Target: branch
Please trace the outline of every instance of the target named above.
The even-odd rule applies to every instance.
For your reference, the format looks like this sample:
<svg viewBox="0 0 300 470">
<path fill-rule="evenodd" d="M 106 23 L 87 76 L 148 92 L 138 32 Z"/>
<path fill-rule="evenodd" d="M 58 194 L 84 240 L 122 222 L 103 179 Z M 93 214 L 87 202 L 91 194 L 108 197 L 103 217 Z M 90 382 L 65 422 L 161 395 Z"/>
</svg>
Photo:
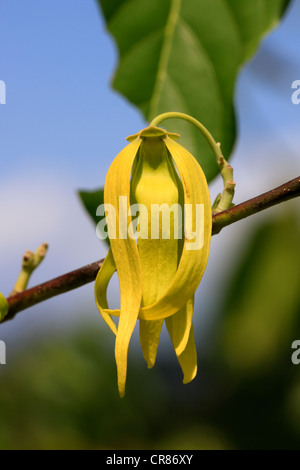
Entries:
<svg viewBox="0 0 300 470">
<path fill-rule="evenodd" d="M 214 215 L 213 218 L 212 235 L 217 234 L 225 227 L 229 225 L 275 205 L 294 198 L 300 196 L 300 175 L 298 177 L 276 188 L 251 199 L 220 213 Z"/>
<path fill-rule="evenodd" d="M 8 314 L 1 323 L 12 319 L 19 312 L 58 295 L 62 294 L 80 287 L 95 280 L 98 272 L 104 260 L 100 260 L 91 264 L 78 269 L 51 280 L 20 293 L 10 297 L 7 299 L 9 306 Z"/>
<path fill-rule="evenodd" d="M 3 323 L 14 318 L 17 313 L 46 300 L 82 286 L 95 280 L 98 272 L 104 260 L 101 260 L 71 272 L 8 298 L 9 310 L 7 315 L 2 322 Z M 300 176 L 274 189 L 231 208 L 227 210 L 213 215 L 212 234 L 217 234 L 225 227 L 242 219 L 285 201 L 300 196 Z"/>
</svg>

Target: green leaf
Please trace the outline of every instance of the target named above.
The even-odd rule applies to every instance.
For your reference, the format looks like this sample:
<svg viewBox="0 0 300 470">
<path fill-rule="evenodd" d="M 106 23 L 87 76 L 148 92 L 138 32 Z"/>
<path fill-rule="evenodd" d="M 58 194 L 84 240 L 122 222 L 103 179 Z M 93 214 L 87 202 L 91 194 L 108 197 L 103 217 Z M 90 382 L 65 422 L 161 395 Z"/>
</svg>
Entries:
<svg viewBox="0 0 300 470">
<path fill-rule="evenodd" d="M 104 216 L 96 216 L 98 206 L 104 204 L 104 189 L 99 189 L 92 191 L 84 191 L 82 190 L 78 192 L 78 194 L 86 210 L 91 217 L 93 221 L 96 225 L 106 217 Z M 104 237 L 107 233 L 101 228 L 101 232 Z M 104 241 L 109 245 L 109 240 L 107 236 Z"/>
<path fill-rule="evenodd" d="M 4 319 L 8 312 L 8 303 L 5 297 L 0 293 L 0 322 Z"/>
<path fill-rule="evenodd" d="M 221 142 L 225 158 L 229 157 L 234 145 L 236 135 L 235 118 L 233 106 L 235 83 L 242 65 L 252 56 L 266 32 L 276 25 L 289 2 L 283 0 L 98 0 L 106 20 L 108 29 L 116 41 L 120 55 L 120 61 L 113 80 L 113 87 L 141 110 L 148 122 L 162 112 L 178 111 L 186 113 L 200 120 L 210 131 L 216 140 Z M 214 157 L 203 138 L 190 124 L 176 120 L 166 121 L 165 127 L 182 135 L 181 142 L 197 158 L 209 181 L 217 174 L 218 170 Z"/>
</svg>

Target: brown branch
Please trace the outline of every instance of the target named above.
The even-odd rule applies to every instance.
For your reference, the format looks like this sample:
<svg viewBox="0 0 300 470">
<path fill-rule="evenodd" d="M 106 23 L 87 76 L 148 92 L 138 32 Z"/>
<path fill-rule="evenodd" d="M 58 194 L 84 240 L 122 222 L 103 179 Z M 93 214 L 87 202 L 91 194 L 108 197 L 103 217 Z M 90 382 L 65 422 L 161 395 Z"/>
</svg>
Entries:
<svg viewBox="0 0 300 470">
<path fill-rule="evenodd" d="M 104 260 L 101 260 L 85 266 L 56 278 L 34 287 L 16 295 L 12 296 L 7 299 L 9 306 L 8 314 L 1 323 L 12 319 L 19 312 L 58 295 L 62 294 L 80 287 L 95 280 L 97 274 Z"/>
<path fill-rule="evenodd" d="M 97 274 L 104 260 L 100 260 L 42 284 L 27 290 L 21 293 L 8 298 L 9 308 L 8 314 L 2 322 L 10 320 L 19 312 L 39 303 L 51 298 L 82 286 L 95 280 Z M 213 215 L 212 235 L 216 234 L 220 232 L 222 228 L 277 204 L 291 199 L 300 196 L 300 176 L 272 190 L 220 213 Z"/>
</svg>

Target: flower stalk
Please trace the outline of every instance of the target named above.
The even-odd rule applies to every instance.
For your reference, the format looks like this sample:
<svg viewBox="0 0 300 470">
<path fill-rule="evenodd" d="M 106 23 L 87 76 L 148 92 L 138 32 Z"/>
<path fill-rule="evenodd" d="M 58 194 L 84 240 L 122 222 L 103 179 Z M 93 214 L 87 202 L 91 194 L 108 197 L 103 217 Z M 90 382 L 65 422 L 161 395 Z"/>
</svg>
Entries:
<svg viewBox="0 0 300 470">
<path fill-rule="evenodd" d="M 167 119 L 182 119 L 194 125 L 202 134 L 205 139 L 206 139 L 214 154 L 224 183 L 224 191 L 217 196 L 212 208 L 213 214 L 218 213 L 228 209 L 232 206 L 236 183 L 233 180 L 233 170 L 224 157 L 221 150 L 221 144 L 216 142 L 211 134 L 202 123 L 201 123 L 196 119 L 184 113 L 178 112 L 168 112 L 160 115 L 153 119 L 151 123 L 152 126 L 157 126 Z"/>
</svg>

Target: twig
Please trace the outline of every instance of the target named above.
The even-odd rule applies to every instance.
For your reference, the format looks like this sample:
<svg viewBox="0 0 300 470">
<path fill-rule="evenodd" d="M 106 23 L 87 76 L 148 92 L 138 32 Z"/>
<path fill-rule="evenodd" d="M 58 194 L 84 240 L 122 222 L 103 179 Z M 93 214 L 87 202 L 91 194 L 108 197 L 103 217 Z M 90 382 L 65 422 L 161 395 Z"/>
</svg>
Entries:
<svg viewBox="0 0 300 470">
<path fill-rule="evenodd" d="M 95 280 L 97 274 L 102 264 L 103 260 L 96 262 L 32 288 L 21 293 L 8 298 L 9 307 L 9 311 L 2 323 L 12 319 L 19 312 L 48 299 L 82 286 Z M 212 235 L 217 234 L 225 227 L 242 219 L 285 201 L 300 196 L 300 176 L 274 189 L 220 213 L 213 215 Z"/>
<path fill-rule="evenodd" d="M 45 243 L 38 247 L 35 253 L 28 250 L 23 257 L 22 263 L 21 270 L 13 290 L 9 297 L 15 296 L 15 295 L 20 293 L 26 290 L 29 281 L 32 274 L 44 259 L 46 255 L 48 249 L 48 245 L 49 244 Z"/>
<path fill-rule="evenodd" d="M 261 211 L 285 201 L 300 196 L 300 175 L 298 177 L 280 186 L 260 195 L 213 216 L 213 222 L 212 233 L 213 235 L 217 234 L 225 227 Z"/>
<path fill-rule="evenodd" d="M 95 280 L 97 274 L 104 260 L 100 260 L 91 264 L 78 269 L 51 280 L 20 293 L 8 298 L 9 310 L 7 315 L 2 323 L 13 318 L 19 312 L 55 296 L 62 294 L 80 287 Z"/>
<path fill-rule="evenodd" d="M 223 155 L 220 155 L 217 162 L 220 170 L 221 175 L 223 180 L 224 188 L 223 192 L 218 195 L 213 205 L 212 209 L 213 215 L 224 211 L 228 209 L 233 205 L 232 203 L 234 195 L 236 183 L 233 180 L 233 169 L 228 163 L 225 159 Z"/>
</svg>

